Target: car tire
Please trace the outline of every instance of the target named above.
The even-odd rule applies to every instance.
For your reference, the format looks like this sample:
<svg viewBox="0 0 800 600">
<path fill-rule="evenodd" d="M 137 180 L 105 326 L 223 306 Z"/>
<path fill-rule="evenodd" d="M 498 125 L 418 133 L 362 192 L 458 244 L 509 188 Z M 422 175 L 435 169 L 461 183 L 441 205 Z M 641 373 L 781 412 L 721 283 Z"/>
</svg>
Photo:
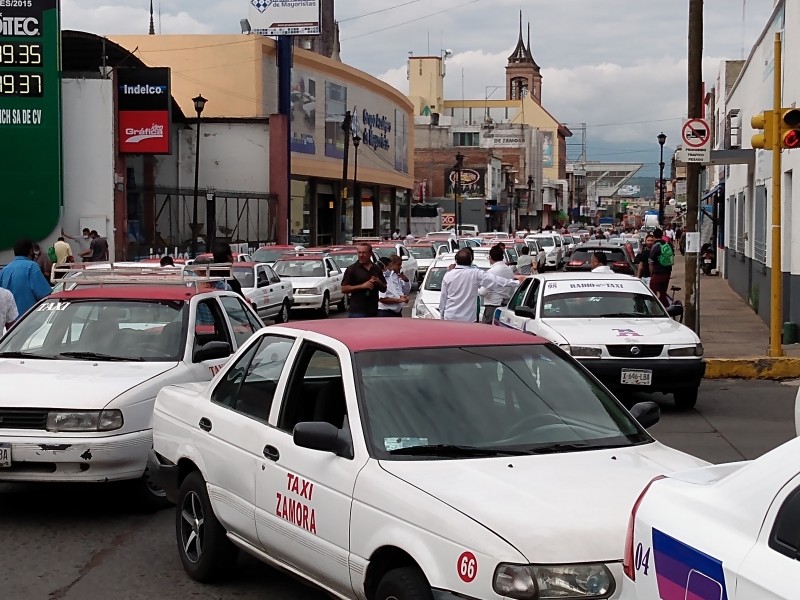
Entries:
<svg viewBox="0 0 800 600">
<path fill-rule="evenodd" d="M 337 308 L 338 312 L 343 313 L 347 311 L 348 307 L 348 299 L 347 294 L 343 295 L 342 300 L 338 303 L 337 304 Z"/>
<path fill-rule="evenodd" d="M 176 537 L 180 559 L 187 574 L 194 580 L 204 583 L 214 581 L 232 572 L 238 555 L 238 549 L 228 538 L 225 530 L 214 514 L 209 500 L 205 482 L 198 471 L 189 474 L 180 487 L 176 512 Z"/>
<path fill-rule="evenodd" d="M 127 491 L 130 501 L 136 509 L 145 512 L 155 512 L 173 505 L 166 497 L 166 492 L 155 483 L 150 476 L 149 468 L 146 468 L 142 477 L 127 482 L 128 486 Z"/>
<path fill-rule="evenodd" d="M 417 567 L 403 567 L 387 572 L 381 579 L 372 600 L 433 600 L 431 588 L 423 573 Z"/>
<path fill-rule="evenodd" d="M 330 298 L 328 292 L 325 292 L 322 303 L 321 307 L 318 309 L 318 313 L 321 318 L 327 318 L 330 314 Z"/>
<path fill-rule="evenodd" d="M 288 302 L 284 300 L 279 311 L 275 318 L 275 323 L 285 323 L 289 321 L 289 309 Z"/>
<path fill-rule="evenodd" d="M 693 389 L 684 390 L 673 392 L 674 401 L 676 408 L 683 410 L 689 410 L 694 408 L 697 402 L 699 389 L 695 388 Z"/>
</svg>

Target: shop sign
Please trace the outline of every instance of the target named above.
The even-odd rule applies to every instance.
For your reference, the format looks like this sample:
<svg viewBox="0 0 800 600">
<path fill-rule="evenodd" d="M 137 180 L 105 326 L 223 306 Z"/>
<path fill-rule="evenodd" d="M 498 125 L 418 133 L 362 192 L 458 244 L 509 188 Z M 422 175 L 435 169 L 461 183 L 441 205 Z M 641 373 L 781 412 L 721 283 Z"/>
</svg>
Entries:
<svg viewBox="0 0 800 600">
<path fill-rule="evenodd" d="M 131 154 L 171 154 L 171 111 L 170 68 L 158 68 L 142 68 L 120 69 L 117 73 L 118 141 L 120 153 Z"/>
</svg>

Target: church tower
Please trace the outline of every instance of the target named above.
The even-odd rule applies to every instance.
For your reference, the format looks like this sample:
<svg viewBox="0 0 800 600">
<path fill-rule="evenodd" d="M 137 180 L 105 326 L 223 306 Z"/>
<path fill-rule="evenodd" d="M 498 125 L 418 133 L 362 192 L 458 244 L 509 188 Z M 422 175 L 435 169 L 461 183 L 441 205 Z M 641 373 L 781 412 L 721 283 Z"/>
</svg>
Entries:
<svg viewBox="0 0 800 600">
<path fill-rule="evenodd" d="M 530 24 L 528 24 L 528 34 L 527 47 L 523 38 L 522 19 L 522 12 L 520 12 L 519 35 L 517 45 L 513 52 L 509 57 L 506 69 L 506 90 L 507 100 L 519 100 L 529 93 L 536 103 L 541 104 L 541 88 L 542 78 L 540 70 L 532 55 L 530 37 Z"/>
</svg>

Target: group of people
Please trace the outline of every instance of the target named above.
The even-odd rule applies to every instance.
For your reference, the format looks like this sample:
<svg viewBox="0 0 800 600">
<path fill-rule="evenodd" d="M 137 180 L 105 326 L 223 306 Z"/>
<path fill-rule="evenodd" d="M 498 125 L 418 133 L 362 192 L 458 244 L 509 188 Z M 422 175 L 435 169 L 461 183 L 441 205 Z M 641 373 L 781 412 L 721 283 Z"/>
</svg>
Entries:
<svg viewBox="0 0 800 600">
<path fill-rule="evenodd" d="M 34 242 L 29 239 L 18 240 L 13 249 L 14 258 L 11 262 L 0 270 L 0 328 L 9 327 L 23 314 L 37 302 L 51 293 L 53 289 L 37 261 Z"/>
<path fill-rule="evenodd" d="M 642 249 L 635 259 L 637 266 L 636 276 L 642 279 L 658 297 L 664 306 L 669 306 L 670 302 L 667 292 L 672 272 L 672 267 L 674 260 L 674 254 L 673 241 L 665 240 L 665 233 L 658 228 L 646 236 Z"/>
</svg>

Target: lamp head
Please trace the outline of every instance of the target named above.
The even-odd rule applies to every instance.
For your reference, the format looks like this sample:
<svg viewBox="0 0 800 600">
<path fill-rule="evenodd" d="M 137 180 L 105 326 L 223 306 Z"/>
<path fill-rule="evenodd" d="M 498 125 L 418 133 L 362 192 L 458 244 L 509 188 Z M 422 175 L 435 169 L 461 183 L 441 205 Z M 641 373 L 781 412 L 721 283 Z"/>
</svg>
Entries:
<svg viewBox="0 0 800 600">
<path fill-rule="evenodd" d="M 660 146 L 664 146 L 664 145 L 666 141 L 667 137 L 662 131 L 657 137 Z"/>
<path fill-rule="evenodd" d="M 357 149 L 359 146 L 361 141 L 361 137 L 357 134 L 355 135 L 354 135 L 352 139 L 354 147 Z"/>
<path fill-rule="evenodd" d="M 199 115 L 202 114 L 205 105 L 207 101 L 202 95 L 198 95 L 198 96 L 192 99 L 196 113 Z"/>
</svg>

